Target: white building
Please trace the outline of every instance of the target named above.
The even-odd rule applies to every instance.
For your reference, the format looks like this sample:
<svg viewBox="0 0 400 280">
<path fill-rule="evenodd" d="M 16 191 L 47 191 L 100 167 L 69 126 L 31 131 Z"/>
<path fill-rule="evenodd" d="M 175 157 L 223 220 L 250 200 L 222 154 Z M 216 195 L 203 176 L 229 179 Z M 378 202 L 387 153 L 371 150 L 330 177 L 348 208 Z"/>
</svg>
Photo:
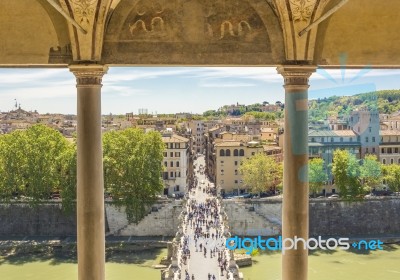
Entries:
<svg viewBox="0 0 400 280">
<path fill-rule="evenodd" d="M 195 153 L 204 153 L 205 143 L 205 137 L 204 135 L 206 131 L 204 121 L 200 120 L 191 120 L 189 124 L 193 138 L 194 142 L 193 143 L 193 148 Z"/>
<path fill-rule="evenodd" d="M 166 148 L 164 152 L 164 157 L 163 161 L 164 169 L 162 177 L 164 182 L 164 195 L 180 194 L 184 194 L 187 190 L 189 182 L 189 170 L 190 150 L 189 139 L 180 136 L 173 133 L 169 131 L 163 132 L 162 139 Z"/>
</svg>

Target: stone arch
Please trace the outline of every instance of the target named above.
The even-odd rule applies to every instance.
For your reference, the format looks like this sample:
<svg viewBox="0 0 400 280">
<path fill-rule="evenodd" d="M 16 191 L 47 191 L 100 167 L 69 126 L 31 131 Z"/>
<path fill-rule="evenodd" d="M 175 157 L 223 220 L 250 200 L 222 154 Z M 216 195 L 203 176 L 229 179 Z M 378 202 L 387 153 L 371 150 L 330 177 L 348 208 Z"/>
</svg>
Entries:
<svg viewBox="0 0 400 280">
<path fill-rule="evenodd" d="M 315 64 L 331 66 L 339 66 L 344 60 L 346 65 L 395 65 L 400 63 L 400 57 L 397 55 L 400 51 L 400 38 L 397 33 L 400 28 L 400 21 L 398 20 L 398 10 L 392 8 L 398 3 L 392 0 L 375 2 L 371 1 L 353 0 L 347 3 L 327 19 L 318 25 L 314 59 Z M 338 4 L 340 0 L 331 0 L 325 8 L 323 14 Z M 351 25 L 349 20 L 351 17 Z"/>
<path fill-rule="evenodd" d="M 60 63 L 67 63 L 71 61 L 71 51 L 69 45 L 70 44 L 68 28 L 65 19 L 52 7 L 44 0 L 31 1 L 27 0 L 16 1 L 10 0 L 3 0 L 0 15 L 2 19 L 2 23 L 0 27 L 0 36 L 2 43 L 0 43 L 0 64 L 37 64 Z M 29 7 L 29 12 L 26 8 Z"/>
<path fill-rule="evenodd" d="M 145 2 L 141 0 L 122 0 L 112 4 L 105 32 L 102 63 L 109 64 L 131 64 L 192 65 L 276 65 L 284 61 L 284 47 L 282 30 L 278 18 L 268 3 L 260 0 L 228 1 L 228 5 L 237 5 L 237 16 L 234 9 L 223 9 L 222 1 L 207 0 L 203 1 L 191 0 L 164 1 L 154 0 L 149 0 Z M 137 30 L 132 34 L 132 28 L 138 21 L 145 31 L 141 32 Z M 153 22 L 158 32 L 149 32 Z"/>
</svg>

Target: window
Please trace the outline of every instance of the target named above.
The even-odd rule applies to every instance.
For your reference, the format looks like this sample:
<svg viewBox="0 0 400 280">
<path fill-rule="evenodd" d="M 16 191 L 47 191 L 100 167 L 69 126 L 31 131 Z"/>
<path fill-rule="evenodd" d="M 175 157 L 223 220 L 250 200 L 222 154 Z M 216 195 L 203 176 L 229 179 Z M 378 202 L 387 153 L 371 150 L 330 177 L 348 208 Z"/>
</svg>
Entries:
<svg viewBox="0 0 400 280">
<path fill-rule="evenodd" d="M 386 159 L 383 159 L 382 162 L 384 164 L 386 164 Z"/>
<path fill-rule="evenodd" d="M 170 157 L 173 157 L 173 152 L 170 152 Z"/>
<path fill-rule="evenodd" d="M 361 137 L 359 136 L 357 136 L 357 141 L 360 142 L 361 141 Z"/>
<path fill-rule="evenodd" d="M 241 149 L 239 151 L 239 156 L 244 156 L 244 151 L 245 150 Z"/>
<path fill-rule="evenodd" d="M 221 170 L 221 175 L 223 175 L 224 171 L 225 170 Z"/>
<path fill-rule="evenodd" d="M 237 184 L 238 182 L 238 180 L 235 180 L 234 183 Z"/>
<path fill-rule="evenodd" d="M 170 143 L 170 147 L 172 150 L 173 146 L 173 143 Z"/>
<path fill-rule="evenodd" d="M 179 161 L 176 162 L 176 167 L 179 167 Z"/>
<path fill-rule="evenodd" d="M 387 153 L 392 154 L 392 148 L 388 148 L 387 151 Z"/>
<path fill-rule="evenodd" d="M 164 162 L 164 166 L 167 167 L 168 166 L 167 162 Z"/>
<path fill-rule="evenodd" d="M 253 155 L 255 155 L 255 152 L 250 153 Z"/>
<path fill-rule="evenodd" d="M 234 152 L 234 156 L 238 156 L 238 149 L 235 149 Z"/>
<path fill-rule="evenodd" d="M 225 163 L 223 162 L 225 161 L 220 161 L 221 164 Z"/>
<path fill-rule="evenodd" d="M 384 150 L 384 148 L 382 148 L 381 151 L 381 153 L 385 153 Z"/>
<path fill-rule="evenodd" d="M 180 144 L 179 143 L 175 143 L 175 148 L 180 148 Z"/>
<path fill-rule="evenodd" d="M 234 164 L 236 167 L 238 165 L 238 161 L 235 161 Z"/>
<path fill-rule="evenodd" d="M 225 150 L 221 149 L 220 152 L 220 156 L 225 156 Z"/>
<path fill-rule="evenodd" d="M 372 153 L 375 153 L 375 148 L 372 148 Z"/>
<path fill-rule="evenodd" d="M 398 148 L 394 148 L 394 152 L 397 153 L 398 153 Z"/>
<path fill-rule="evenodd" d="M 372 128 L 370 126 L 369 128 L 369 133 L 371 133 L 372 132 Z"/>
<path fill-rule="evenodd" d="M 238 170 L 235 170 L 235 175 L 238 175 Z"/>
<path fill-rule="evenodd" d="M 340 137 L 340 142 L 343 142 L 343 137 Z"/>
<path fill-rule="evenodd" d="M 367 137 L 365 137 L 365 142 L 368 143 L 369 142 L 369 138 Z"/>
<path fill-rule="evenodd" d="M 375 142 L 375 137 L 372 137 L 372 142 Z"/>
<path fill-rule="evenodd" d="M 226 151 L 226 156 L 230 156 L 231 154 L 230 150 L 228 148 Z"/>
<path fill-rule="evenodd" d="M 163 174 L 163 178 L 164 180 L 168 179 L 168 172 L 164 172 Z"/>
<path fill-rule="evenodd" d="M 163 156 L 166 157 L 167 157 L 168 153 L 167 152 L 163 152 Z"/>
<path fill-rule="evenodd" d="M 391 164 L 395 163 L 394 162 L 394 159 L 392 157 L 390 160 Z"/>
<path fill-rule="evenodd" d="M 170 167 L 173 167 L 173 162 L 171 160 L 170 165 Z"/>
<path fill-rule="evenodd" d="M 353 138 L 351 136 L 349 140 L 351 143 L 353 140 Z"/>
<path fill-rule="evenodd" d="M 180 157 L 180 152 L 175 152 L 175 157 Z"/>
<path fill-rule="evenodd" d="M 334 142 L 334 138 L 332 136 L 330 139 L 331 142 Z"/>
<path fill-rule="evenodd" d="M 321 142 L 324 142 L 325 141 L 324 137 L 321 137 Z"/>
<path fill-rule="evenodd" d="M 315 142 L 315 138 L 313 136 L 311 139 L 311 142 Z"/>
<path fill-rule="evenodd" d="M 173 177 L 174 173 L 172 172 L 170 172 L 170 178 L 173 178 L 174 176 Z"/>
</svg>

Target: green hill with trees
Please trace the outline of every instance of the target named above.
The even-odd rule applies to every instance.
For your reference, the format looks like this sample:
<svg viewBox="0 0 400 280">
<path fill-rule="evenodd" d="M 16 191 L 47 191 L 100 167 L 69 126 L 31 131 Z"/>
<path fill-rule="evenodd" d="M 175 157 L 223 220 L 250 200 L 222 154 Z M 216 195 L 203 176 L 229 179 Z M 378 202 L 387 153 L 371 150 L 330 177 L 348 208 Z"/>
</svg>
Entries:
<svg viewBox="0 0 400 280">
<path fill-rule="evenodd" d="M 362 93 L 351 96 L 334 96 L 327 98 L 314 99 L 309 101 L 309 117 L 310 121 L 326 120 L 328 116 L 332 116 L 337 115 L 337 116 L 348 115 L 354 110 L 359 109 L 377 110 L 381 114 L 390 114 L 400 110 L 400 89 L 396 90 L 384 90 L 366 93 Z"/>
</svg>

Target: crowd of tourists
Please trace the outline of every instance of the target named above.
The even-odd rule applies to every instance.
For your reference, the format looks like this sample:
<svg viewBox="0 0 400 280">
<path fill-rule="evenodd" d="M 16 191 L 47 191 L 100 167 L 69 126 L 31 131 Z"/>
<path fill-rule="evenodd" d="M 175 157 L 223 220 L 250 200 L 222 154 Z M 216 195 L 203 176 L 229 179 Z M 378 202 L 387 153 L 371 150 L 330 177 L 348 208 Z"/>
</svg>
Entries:
<svg viewBox="0 0 400 280">
<path fill-rule="evenodd" d="M 216 197 L 216 187 L 211 183 L 206 184 L 204 180 L 200 181 L 197 175 L 204 175 L 204 168 L 200 163 L 199 166 L 195 166 L 196 175 L 193 183 L 190 187 L 186 208 L 183 226 L 183 235 L 180 245 L 180 264 L 182 273 L 179 279 L 184 280 L 205 280 L 203 279 L 196 279 L 196 274 L 190 274 L 190 258 L 195 254 L 202 254 L 203 259 L 216 259 L 212 260 L 218 263 L 219 272 L 214 268 L 207 272 L 207 268 L 205 265 L 204 270 L 207 274 L 207 280 L 226 279 L 230 279 L 230 274 L 228 270 L 228 253 L 224 245 L 223 230 L 223 225 L 221 221 L 220 208 L 220 203 Z"/>
</svg>

